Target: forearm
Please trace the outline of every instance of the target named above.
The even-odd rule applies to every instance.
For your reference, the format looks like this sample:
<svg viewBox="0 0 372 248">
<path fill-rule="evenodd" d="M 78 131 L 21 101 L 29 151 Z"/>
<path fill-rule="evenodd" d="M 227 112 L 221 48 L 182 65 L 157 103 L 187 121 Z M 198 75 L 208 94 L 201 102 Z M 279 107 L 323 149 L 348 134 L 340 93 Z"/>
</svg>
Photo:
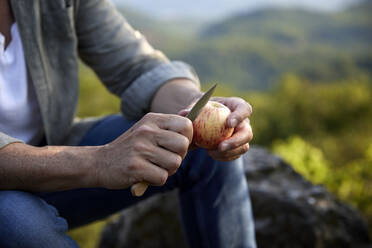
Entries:
<svg viewBox="0 0 372 248">
<path fill-rule="evenodd" d="M 99 147 L 67 147 L 59 146 L 35 147 L 20 143 L 14 143 L 0 149 L 0 190 L 7 190 L 47 191 L 53 191 L 66 190 L 75 188 L 92 187 L 96 186 L 94 179 L 94 168 L 95 160 L 92 155 Z"/>
<path fill-rule="evenodd" d="M 202 93 L 197 85 L 191 81 L 186 79 L 176 79 L 171 81 L 170 81 L 163 85 L 157 92 L 154 97 L 152 101 L 151 108 L 151 112 L 167 113 L 172 114 L 176 114 L 181 110 L 187 107 L 194 101 L 201 96 Z"/>
</svg>

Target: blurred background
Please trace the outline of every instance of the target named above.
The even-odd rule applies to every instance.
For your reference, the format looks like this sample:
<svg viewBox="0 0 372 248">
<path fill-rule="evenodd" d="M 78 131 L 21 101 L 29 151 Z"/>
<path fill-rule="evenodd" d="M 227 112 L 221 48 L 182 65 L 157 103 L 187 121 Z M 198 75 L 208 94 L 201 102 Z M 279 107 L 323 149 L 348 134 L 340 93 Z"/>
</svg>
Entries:
<svg viewBox="0 0 372 248">
<path fill-rule="evenodd" d="M 372 234 L 372 51 L 372 0 L 253 0 L 249 1 L 237 0 L 174 1 L 170 0 L 115 0 L 114 3 L 132 25 L 143 33 L 154 47 L 162 51 L 171 59 L 184 61 L 193 65 L 201 80 L 203 90 L 215 81 L 220 84 L 216 94 L 224 96 L 239 96 L 251 103 L 254 109 L 252 120 L 255 136 L 253 144 L 266 147 L 292 164 L 296 170 L 313 183 L 322 185 L 339 198 L 357 208 L 367 220 Z M 119 100 L 108 93 L 89 69 L 82 64 L 80 71 L 81 80 L 79 114 L 82 117 L 107 114 L 119 112 Z M 100 232 L 105 222 L 99 222 L 70 232 L 83 248 L 96 247 Z"/>
</svg>

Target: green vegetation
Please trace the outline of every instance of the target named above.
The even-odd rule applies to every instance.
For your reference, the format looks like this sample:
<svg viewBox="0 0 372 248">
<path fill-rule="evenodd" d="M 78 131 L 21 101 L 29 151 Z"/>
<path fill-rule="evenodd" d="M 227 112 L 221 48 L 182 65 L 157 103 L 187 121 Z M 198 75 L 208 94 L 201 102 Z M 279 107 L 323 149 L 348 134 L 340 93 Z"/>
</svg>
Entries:
<svg viewBox="0 0 372 248">
<path fill-rule="evenodd" d="M 372 39 L 372 19 L 370 14 L 372 10 L 372 4 L 367 1 L 354 7 L 338 13 L 321 13 L 298 9 L 265 9 L 250 13 L 243 13 L 229 18 L 218 23 L 199 28 L 199 32 L 191 36 L 179 35 L 172 35 L 166 31 L 162 22 L 161 35 L 153 35 L 159 27 L 156 23 L 151 28 L 147 25 L 143 30 L 154 46 L 164 51 L 172 58 L 183 60 L 194 65 L 202 81 L 219 81 L 228 83 L 230 87 L 249 90 L 255 89 L 266 90 L 275 85 L 284 73 L 293 73 L 313 82 L 346 80 L 361 75 L 372 76 L 372 50 L 370 46 Z M 179 24 L 180 29 L 184 31 L 184 25 Z"/>
<path fill-rule="evenodd" d="M 269 148 L 293 165 L 295 170 L 314 183 L 323 185 L 340 199 L 356 207 L 367 219 L 372 229 L 372 53 L 372 33 L 371 4 L 367 1 L 357 6 L 336 14 L 314 13 L 306 11 L 289 9 L 282 10 L 276 9 L 263 10 L 248 14 L 243 14 L 204 28 L 201 32 L 174 33 L 174 24 L 170 30 L 165 28 L 166 24 L 154 22 L 157 28 L 153 28 L 148 20 L 141 16 L 143 30 L 151 42 L 173 58 L 184 60 L 194 65 L 203 82 L 222 82 L 217 90 L 216 95 L 227 96 L 237 95 L 252 103 L 254 110 L 251 121 L 255 133 L 254 144 Z M 102 115 L 119 112 L 119 100 L 108 93 L 91 71 L 82 66 L 81 71 L 80 101 L 78 116 Z M 83 248 L 94 248 L 98 239 L 97 235 L 105 222 L 98 223 L 70 232 Z M 209 85 L 203 83 L 204 89 Z"/>
<path fill-rule="evenodd" d="M 308 81 L 293 75 L 287 75 L 282 78 L 275 89 L 267 92 L 235 91 L 231 89 L 219 88 L 217 94 L 226 96 L 237 95 L 245 99 L 252 104 L 254 110 L 251 120 L 255 136 L 253 143 L 269 148 L 289 162 L 294 168 L 298 172 L 313 183 L 323 185 L 340 199 L 356 207 L 366 217 L 372 232 L 372 95 L 372 87 L 370 79 L 357 79 L 353 81 L 346 81 L 314 84 Z"/>
<path fill-rule="evenodd" d="M 253 105 L 256 100 L 258 104 L 252 121 L 256 129 L 256 142 L 271 148 L 290 163 L 296 170 L 313 183 L 322 184 L 342 200 L 350 203 L 360 210 L 368 220 L 369 224 L 372 224 L 372 132 L 372 87 L 366 82 L 337 83 L 313 85 L 288 77 L 282 82 L 282 86 L 273 92 L 252 98 Z M 271 102 L 261 98 L 270 98 Z M 264 126 L 259 126 L 260 122 Z"/>
<path fill-rule="evenodd" d="M 87 225 L 83 227 L 78 228 L 68 232 L 68 234 L 73 240 L 77 241 L 77 242 L 81 248 L 97 248 L 100 240 L 100 236 L 103 228 L 106 223 L 105 219 L 104 221 L 95 222 L 89 225 Z"/>
<path fill-rule="evenodd" d="M 255 134 L 254 143 L 270 148 L 294 166 L 294 168 L 306 178 L 314 183 L 323 185 L 341 199 L 353 205 L 360 210 L 367 219 L 370 225 L 372 224 L 372 128 L 372 87 L 368 79 L 317 84 L 312 84 L 293 75 L 288 75 L 283 78 L 275 89 L 264 93 L 260 92 L 242 91 L 224 86 L 218 88 L 216 95 L 227 96 L 237 95 L 244 98 L 254 106 L 254 113 L 251 118 Z M 92 73 L 84 70 L 85 73 L 81 80 L 87 85 L 82 84 L 80 89 L 85 91 L 81 96 L 79 111 L 80 116 L 100 115 L 118 112 L 119 101 L 104 90 Z M 99 233 L 103 226 L 103 222 L 97 223 L 71 232 L 72 236 L 82 244 L 84 248 L 94 247 L 91 237 L 95 237 L 97 242 L 99 237 L 92 235 Z"/>
</svg>

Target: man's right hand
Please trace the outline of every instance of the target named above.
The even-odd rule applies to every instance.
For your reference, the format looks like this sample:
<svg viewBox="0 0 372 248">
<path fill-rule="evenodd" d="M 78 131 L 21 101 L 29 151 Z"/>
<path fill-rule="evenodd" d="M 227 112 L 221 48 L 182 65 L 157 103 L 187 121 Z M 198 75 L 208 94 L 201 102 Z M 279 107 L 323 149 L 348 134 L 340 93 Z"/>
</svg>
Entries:
<svg viewBox="0 0 372 248">
<path fill-rule="evenodd" d="M 166 114 L 149 113 L 132 127 L 114 141 L 102 147 L 96 154 L 96 169 L 95 173 L 98 186 L 113 189 L 120 189 L 129 187 L 134 184 L 140 182 L 145 182 L 151 185 L 158 186 L 164 185 L 168 177 L 176 172 L 185 156 L 193 136 L 193 131 L 192 122 L 188 119 L 182 116 Z"/>
</svg>

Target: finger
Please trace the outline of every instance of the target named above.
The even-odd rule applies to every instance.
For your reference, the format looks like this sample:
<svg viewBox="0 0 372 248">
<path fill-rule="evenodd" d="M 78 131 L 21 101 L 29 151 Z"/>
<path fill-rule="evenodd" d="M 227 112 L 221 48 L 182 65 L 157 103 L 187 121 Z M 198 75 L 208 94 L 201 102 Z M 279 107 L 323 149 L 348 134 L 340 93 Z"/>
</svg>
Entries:
<svg viewBox="0 0 372 248">
<path fill-rule="evenodd" d="M 232 111 L 228 119 L 228 125 L 231 127 L 235 127 L 245 119 L 249 117 L 252 113 L 252 109 L 251 105 L 244 100 L 244 99 L 236 97 L 226 98 L 219 97 L 212 99 L 214 100 L 224 104 L 226 106 Z"/>
<path fill-rule="evenodd" d="M 192 122 L 188 119 L 184 117 L 177 115 L 161 114 L 157 114 L 157 116 L 154 120 L 160 129 L 169 130 L 183 135 L 184 136 L 188 138 L 189 142 L 193 141 L 192 140 L 193 134 L 193 127 Z"/>
<path fill-rule="evenodd" d="M 242 156 L 240 155 L 235 157 L 224 159 L 220 160 L 222 161 L 226 161 L 227 162 L 235 160 L 240 158 Z"/>
<path fill-rule="evenodd" d="M 144 159 L 142 161 L 137 164 L 132 166 L 133 167 L 134 167 L 136 172 L 134 176 L 136 180 L 136 183 L 141 182 L 145 182 L 151 185 L 155 186 L 159 186 L 164 185 L 168 177 L 168 172 L 164 169 Z"/>
<path fill-rule="evenodd" d="M 214 159 L 218 161 L 222 161 L 226 162 L 235 160 L 241 157 L 241 155 L 235 157 L 227 158 L 218 157 L 214 157 L 214 155 L 210 154 L 210 156 Z"/>
<path fill-rule="evenodd" d="M 253 138 L 253 132 L 250 124 L 248 119 L 246 119 L 236 127 L 232 136 L 219 144 L 218 149 L 220 152 L 231 150 L 250 142 Z"/>
<path fill-rule="evenodd" d="M 148 155 L 148 160 L 154 164 L 155 164 L 164 169 L 167 171 L 169 176 L 173 175 L 178 169 L 182 162 L 182 157 L 179 155 L 159 147 L 155 147 L 152 153 Z"/>
<path fill-rule="evenodd" d="M 238 157 L 246 153 L 249 149 L 249 143 L 247 143 L 245 144 L 232 150 L 227 151 L 225 152 L 221 152 L 217 150 L 214 150 L 208 151 L 211 156 L 220 160 L 227 160 L 229 159 Z"/>
<path fill-rule="evenodd" d="M 185 117 L 187 116 L 187 115 L 190 111 L 190 109 L 184 109 L 180 111 L 179 110 L 178 115 Z"/>
<path fill-rule="evenodd" d="M 188 148 L 190 144 L 190 140 L 183 135 L 180 134 L 172 131 L 166 130 L 160 130 L 155 136 L 155 141 L 157 145 L 171 152 L 173 152 L 181 156 L 183 160 L 186 155 Z"/>
<path fill-rule="evenodd" d="M 252 107 L 248 103 L 244 101 L 244 102 L 239 103 L 230 115 L 228 119 L 228 125 L 231 127 L 235 127 L 245 119 L 249 117 L 251 115 L 252 111 Z"/>
</svg>

